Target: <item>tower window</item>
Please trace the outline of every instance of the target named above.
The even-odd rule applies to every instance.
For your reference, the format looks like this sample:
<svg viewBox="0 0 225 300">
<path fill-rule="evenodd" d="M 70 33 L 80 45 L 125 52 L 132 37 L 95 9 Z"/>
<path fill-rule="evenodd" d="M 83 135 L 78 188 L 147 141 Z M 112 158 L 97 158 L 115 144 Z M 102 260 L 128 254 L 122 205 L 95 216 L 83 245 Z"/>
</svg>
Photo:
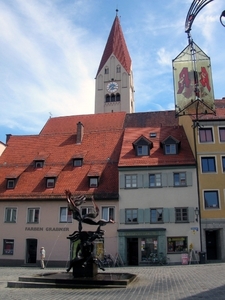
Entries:
<svg viewBox="0 0 225 300">
<path fill-rule="evenodd" d="M 121 73 L 121 66 L 117 66 L 116 71 L 117 73 Z"/>
<path fill-rule="evenodd" d="M 113 94 L 111 94 L 111 102 L 115 102 L 115 95 Z"/>
<path fill-rule="evenodd" d="M 119 102 L 120 102 L 120 95 L 118 92 L 115 96 L 115 94 L 110 94 L 112 95 L 106 94 L 105 97 L 105 102 L 107 103 L 112 102 L 116 102 L 114 101 Z"/>
<path fill-rule="evenodd" d="M 105 74 L 109 74 L 109 68 L 107 66 L 105 69 Z"/>
<path fill-rule="evenodd" d="M 116 95 L 116 101 L 119 102 L 120 100 L 120 94 L 118 92 Z"/>
</svg>

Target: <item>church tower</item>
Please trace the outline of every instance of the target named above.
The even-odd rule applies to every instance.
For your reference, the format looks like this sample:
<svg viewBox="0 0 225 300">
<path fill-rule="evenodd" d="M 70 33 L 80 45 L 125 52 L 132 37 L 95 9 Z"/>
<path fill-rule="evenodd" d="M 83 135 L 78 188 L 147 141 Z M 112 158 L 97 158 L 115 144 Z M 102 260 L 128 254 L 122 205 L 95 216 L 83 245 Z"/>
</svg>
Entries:
<svg viewBox="0 0 225 300">
<path fill-rule="evenodd" d="M 95 97 L 95 113 L 119 112 L 124 111 L 128 113 L 133 113 L 135 109 L 134 106 L 134 95 L 133 76 L 131 59 L 126 44 L 119 19 L 117 13 L 109 35 L 102 57 L 96 76 Z"/>
</svg>

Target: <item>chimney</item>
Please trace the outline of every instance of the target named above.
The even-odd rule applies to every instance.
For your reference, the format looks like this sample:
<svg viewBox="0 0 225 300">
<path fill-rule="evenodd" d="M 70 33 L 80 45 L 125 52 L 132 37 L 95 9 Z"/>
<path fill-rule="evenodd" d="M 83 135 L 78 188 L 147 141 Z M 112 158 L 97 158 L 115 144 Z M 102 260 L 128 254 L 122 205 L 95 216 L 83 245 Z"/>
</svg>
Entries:
<svg viewBox="0 0 225 300">
<path fill-rule="evenodd" d="M 6 134 L 6 145 L 7 143 L 12 135 L 13 134 Z"/>
<path fill-rule="evenodd" d="M 77 125 L 77 135 L 76 144 L 81 144 L 83 137 L 84 131 L 84 127 L 82 123 L 80 122 L 78 122 Z"/>
</svg>

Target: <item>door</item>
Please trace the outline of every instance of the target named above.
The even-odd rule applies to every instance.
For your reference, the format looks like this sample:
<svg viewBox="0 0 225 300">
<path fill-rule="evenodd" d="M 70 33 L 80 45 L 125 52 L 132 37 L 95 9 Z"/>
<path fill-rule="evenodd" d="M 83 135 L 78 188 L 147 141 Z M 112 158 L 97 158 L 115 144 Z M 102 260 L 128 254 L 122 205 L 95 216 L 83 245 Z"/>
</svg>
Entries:
<svg viewBox="0 0 225 300">
<path fill-rule="evenodd" d="M 214 260 L 218 259 L 217 254 L 217 231 L 215 230 L 206 231 L 206 244 L 207 260 Z"/>
<path fill-rule="evenodd" d="M 128 265 L 138 265 L 138 238 L 128 238 L 127 241 L 127 257 Z"/>
<path fill-rule="evenodd" d="M 37 239 L 27 239 L 26 242 L 26 250 L 27 248 L 26 255 L 26 263 L 35 264 L 37 259 Z"/>
</svg>

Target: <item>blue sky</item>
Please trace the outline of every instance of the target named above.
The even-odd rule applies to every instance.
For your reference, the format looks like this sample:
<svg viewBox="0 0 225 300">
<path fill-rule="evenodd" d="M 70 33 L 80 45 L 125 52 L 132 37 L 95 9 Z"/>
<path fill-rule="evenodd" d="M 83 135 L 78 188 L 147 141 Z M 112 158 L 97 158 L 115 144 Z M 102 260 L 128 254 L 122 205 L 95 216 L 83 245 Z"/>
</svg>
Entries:
<svg viewBox="0 0 225 300">
<path fill-rule="evenodd" d="M 0 0 L 0 7 L 0 141 L 5 142 L 5 135 L 9 133 L 15 135 L 38 134 L 50 116 L 62 116 L 94 113 L 95 77 L 108 36 L 118 8 L 121 24 L 132 61 L 135 87 L 135 111 L 138 112 L 174 109 L 174 99 L 172 65 L 172 61 L 187 45 L 187 36 L 184 30 L 185 19 L 192 0 L 138 0 L 10 0 Z M 191 34 L 194 41 L 211 59 L 213 78 L 214 94 L 216 99 L 220 99 L 225 96 L 225 28 L 220 24 L 219 19 L 221 13 L 225 8 L 224 0 L 214 0 L 205 7 L 198 15 L 193 24 Z"/>
</svg>

